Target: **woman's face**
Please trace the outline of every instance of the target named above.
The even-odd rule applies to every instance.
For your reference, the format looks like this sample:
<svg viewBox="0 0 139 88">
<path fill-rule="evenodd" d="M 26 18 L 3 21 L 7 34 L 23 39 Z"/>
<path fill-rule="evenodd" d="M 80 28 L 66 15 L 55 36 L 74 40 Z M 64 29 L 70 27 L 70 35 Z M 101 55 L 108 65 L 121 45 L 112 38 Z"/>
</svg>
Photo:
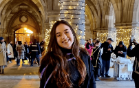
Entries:
<svg viewBox="0 0 139 88">
<path fill-rule="evenodd" d="M 56 39 L 59 46 L 63 48 L 70 49 L 71 49 L 72 45 L 74 41 L 74 37 L 72 32 L 69 26 L 68 26 L 64 24 L 61 24 L 57 26 L 56 29 Z"/>
</svg>

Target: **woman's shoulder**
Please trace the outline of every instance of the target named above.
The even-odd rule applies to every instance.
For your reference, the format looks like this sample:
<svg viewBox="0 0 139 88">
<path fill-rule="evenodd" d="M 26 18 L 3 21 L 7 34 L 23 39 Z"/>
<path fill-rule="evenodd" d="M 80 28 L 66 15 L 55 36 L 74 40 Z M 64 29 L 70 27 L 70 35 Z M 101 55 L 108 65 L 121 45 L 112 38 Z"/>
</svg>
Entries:
<svg viewBox="0 0 139 88">
<path fill-rule="evenodd" d="M 80 48 L 80 54 L 79 52 L 80 57 L 84 62 L 88 62 L 90 57 L 89 54 L 86 49 L 82 48 Z"/>
<path fill-rule="evenodd" d="M 85 48 L 80 47 L 80 53 L 87 55 L 89 55 L 89 54 Z"/>
<path fill-rule="evenodd" d="M 41 73 L 42 69 L 44 69 L 49 62 L 49 65 L 50 65 L 49 61 L 50 63 L 52 60 L 51 56 L 52 57 L 53 57 L 53 53 L 51 52 L 46 52 L 42 57 L 40 69 L 40 71 Z M 50 58 L 51 58 L 51 59 L 50 60 Z"/>
</svg>

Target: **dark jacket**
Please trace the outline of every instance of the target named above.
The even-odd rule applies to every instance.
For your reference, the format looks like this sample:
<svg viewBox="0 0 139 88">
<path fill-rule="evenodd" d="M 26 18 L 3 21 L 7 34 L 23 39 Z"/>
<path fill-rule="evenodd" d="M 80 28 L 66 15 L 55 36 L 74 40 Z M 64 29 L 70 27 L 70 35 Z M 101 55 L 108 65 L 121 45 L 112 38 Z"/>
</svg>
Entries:
<svg viewBox="0 0 139 88">
<path fill-rule="evenodd" d="M 128 47 L 127 54 L 129 57 L 134 57 L 134 55 L 136 60 L 134 61 L 133 70 L 134 72 L 135 68 L 135 64 L 138 62 L 139 64 L 139 44 L 137 44 L 132 50 L 132 46 L 131 45 Z M 139 73 L 139 66 L 137 66 L 137 70 Z M 137 62 L 136 61 L 137 59 Z"/>
<path fill-rule="evenodd" d="M 93 53 L 92 60 L 93 66 L 99 66 L 100 67 L 102 59 L 101 56 L 101 50 L 100 49 L 102 48 L 99 47 L 97 47 L 93 49 Z M 97 59 L 97 64 L 96 62 Z"/>
<path fill-rule="evenodd" d="M 113 46 L 107 42 L 105 42 L 101 45 L 101 49 L 102 47 L 103 49 L 102 59 L 104 60 L 110 60 L 111 56 L 111 54 L 113 51 Z M 111 51 L 108 51 L 108 50 L 110 47 Z"/>
<path fill-rule="evenodd" d="M 29 49 L 28 45 L 24 45 L 25 49 L 25 53 L 28 54 L 29 53 Z"/>
<path fill-rule="evenodd" d="M 95 75 L 100 76 L 101 75 L 100 70 L 101 72 L 102 63 L 101 52 L 101 48 L 99 47 L 97 47 L 93 49 L 92 63 L 95 69 Z"/>
<path fill-rule="evenodd" d="M 16 49 L 16 45 L 15 43 L 13 49 L 14 53 L 14 57 L 17 57 L 18 55 L 18 53 Z"/>
<path fill-rule="evenodd" d="M 36 44 L 31 44 L 30 47 L 29 52 L 30 50 L 31 55 L 35 55 L 33 54 L 37 55 L 41 54 L 40 46 L 37 42 Z"/>
<path fill-rule="evenodd" d="M 90 58 L 87 54 L 87 53 L 81 50 L 80 52 L 80 56 L 84 63 L 85 63 L 87 71 L 87 75 L 85 80 L 83 84 L 82 84 L 80 88 L 92 88 L 96 88 L 96 85 L 94 75 L 94 70 L 90 60 Z M 42 78 L 40 84 L 40 88 L 44 88 L 45 80 L 46 79 L 47 79 L 49 75 L 50 75 L 53 70 L 54 67 L 49 65 L 48 69 L 43 73 L 46 74 L 46 77 L 42 76 Z M 57 88 L 56 82 L 54 80 L 52 84 L 50 79 L 46 87 L 47 88 Z M 78 76 L 76 77 L 80 76 L 73 73 L 71 76 L 72 79 L 74 79 L 73 76 L 75 77 Z M 41 66 L 40 69 L 44 68 L 46 67 Z M 78 88 L 80 87 L 75 86 L 77 87 L 72 87 L 74 88 Z M 72 72 L 76 72 L 76 73 L 78 72 L 74 71 Z M 40 73 L 42 71 L 41 69 Z M 74 68 L 73 70 L 75 70 Z"/>
<path fill-rule="evenodd" d="M 25 49 L 25 53 L 24 51 L 25 55 L 25 59 L 27 59 L 27 56 L 29 59 L 29 49 L 28 45 L 24 45 Z"/>
<path fill-rule="evenodd" d="M 116 46 L 116 47 L 114 51 L 114 52 L 116 55 L 116 57 L 120 56 L 121 57 L 125 57 L 125 59 L 127 54 L 127 50 L 126 46 L 123 45 L 123 47 Z M 118 53 L 118 51 L 122 51 L 124 53 L 122 54 Z"/>
</svg>

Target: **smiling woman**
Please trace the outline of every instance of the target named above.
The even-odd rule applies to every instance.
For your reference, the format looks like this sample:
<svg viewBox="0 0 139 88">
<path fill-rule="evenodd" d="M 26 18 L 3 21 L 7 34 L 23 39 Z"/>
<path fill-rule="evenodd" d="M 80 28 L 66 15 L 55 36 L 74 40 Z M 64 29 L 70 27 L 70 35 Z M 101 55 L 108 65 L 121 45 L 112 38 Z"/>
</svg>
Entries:
<svg viewBox="0 0 139 88">
<path fill-rule="evenodd" d="M 85 49 L 83 49 L 79 48 L 79 43 L 78 43 L 76 35 L 74 31 L 69 23 L 63 20 L 61 21 L 57 21 L 53 26 L 50 35 L 50 41 L 48 45 L 48 51 L 41 61 L 41 64 L 39 72 L 41 73 L 41 81 L 40 88 L 79 88 L 96 88 L 96 85 L 94 77 L 93 68 L 93 67 L 90 61 L 90 57 L 88 55 L 85 51 Z"/>
</svg>

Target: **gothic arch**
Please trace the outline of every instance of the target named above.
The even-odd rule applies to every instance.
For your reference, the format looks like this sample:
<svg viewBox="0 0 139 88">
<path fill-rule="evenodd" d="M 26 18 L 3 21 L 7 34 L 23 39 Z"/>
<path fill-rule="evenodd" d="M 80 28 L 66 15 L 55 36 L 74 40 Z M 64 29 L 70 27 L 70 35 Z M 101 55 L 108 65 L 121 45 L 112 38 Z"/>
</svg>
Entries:
<svg viewBox="0 0 139 88">
<path fill-rule="evenodd" d="M 11 20 L 10 20 L 6 29 L 8 29 L 4 31 L 4 33 L 8 32 L 6 33 L 10 33 L 16 30 L 13 28 L 12 29 L 12 25 L 15 20 L 16 19 L 22 15 L 26 15 L 31 18 L 34 22 L 34 24 L 37 26 L 35 28 L 37 33 L 41 33 L 41 30 L 39 29 L 41 29 L 38 24 L 38 22 L 37 22 L 35 17 L 31 14 L 27 12 L 23 11 L 19 12 L 13 16 Z M 32 26 L 26 23 L 22 23 L 22 24 L 18 24 L 16 25 L 21 25 L 24 24 L 22 25 L 27 25 Z M 10 30 L 11 29 L 13 30 Z"/>
<path fill-rule="evenodd" d="M 0 4 L 0 9 L 1 13 L 0 18 L 1 26 L 0 27 L 4 29 L 5 29 L 5 24 L 3 23 L 7 23 L 4 21 L 7 21 L 7 16 L 8 18 L 11 14 L 11 11 L 17 7 L 18 6 L 21 4 L 23 4 L 23 3 L 30 7 L 34 12 L 35 10 L 35 12 L 40 20 L 40 22 L 44 22 L 45 21 L 45 17 L 46 15 L 45 14 L 47 13 L 44 13 L 44 5 L 43 7 L 44 3 L 43 6 L 41 2 L 40 0 L 32 0 L 32 3 L 34 3 L 34 5 L 32 5 L 28 3 L 29 1 L 28 0 L 23 2 L 22 1 L 18 2 L 17 1 L 15 5 L 13 5 L 11 3 L 14 1 L 7 0 L 3 0 Z M 11 10 L 10 6 L 11 8 L 11 5 L 12 5 L 12 10 Z"/>
</svg>

